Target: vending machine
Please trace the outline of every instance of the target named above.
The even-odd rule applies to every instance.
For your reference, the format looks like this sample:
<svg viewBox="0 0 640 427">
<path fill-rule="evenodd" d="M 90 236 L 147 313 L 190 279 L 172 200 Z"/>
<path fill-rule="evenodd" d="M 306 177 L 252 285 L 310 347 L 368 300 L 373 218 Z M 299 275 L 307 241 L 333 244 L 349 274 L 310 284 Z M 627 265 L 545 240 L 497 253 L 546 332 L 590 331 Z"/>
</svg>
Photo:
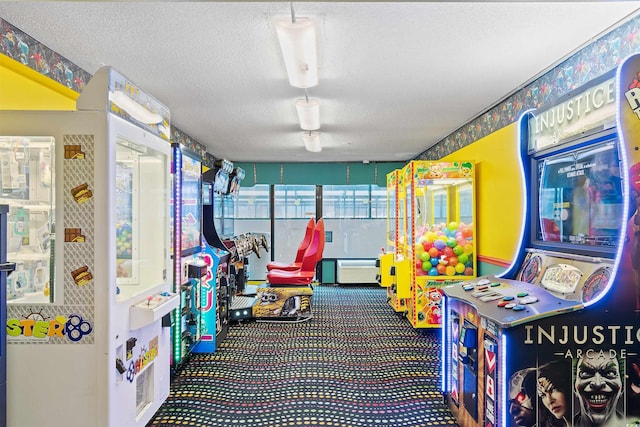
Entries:
<svg viewBox="0 0 640 427">
<path fill-rule="evenodd" d="M 443 323 L 442 383 L 445 399 L 460 426 L 627 426 L 640 424 L 640 265 L 640 154 L 640 89 L 637 78 L 640 72 L 640 54 L 623 60 L 618 68 L 573 91 L 551 105 L 524 113 L 518 121 L 518 139 L 525 211 L 518 249 L 510 266 L 500 275 L 479 277 L 470 281 L 443 287 L 445 319 Z"/>
<path fill-rule="evenodd" d="M 0 111 L 0 203 L 8 205 L 8 256 L 17 266 L 6 286 L 9 299 L 7 310 L 7 425 L 11 427 L 35 426 L 62 427 L 73 426 L 144 427 L 169 394 L 170 375 L 170 312 L 178 306 L 179 296 L 172 292 L 170 205 L 170 176 L 169 109 L 110 66 L 97 71 L 77 100 L 77 111 Z"/>
<path fill-rule="evenodd" d="M 406 198 L 405 217 L 404 221 L 406 241 L 404 256 L 409 260 L 410 272 L 410 294 L 407 300 L 407 317 L 414 328 L 439 328 L 442 324 L 442 286 L 467 280 L 476 277 L 477 265 L 476 259 L 475 206 L 475 164 L 470 161 L 458 161 L 446 162 L 413 160 L 402 169 Z"/>
</svg>

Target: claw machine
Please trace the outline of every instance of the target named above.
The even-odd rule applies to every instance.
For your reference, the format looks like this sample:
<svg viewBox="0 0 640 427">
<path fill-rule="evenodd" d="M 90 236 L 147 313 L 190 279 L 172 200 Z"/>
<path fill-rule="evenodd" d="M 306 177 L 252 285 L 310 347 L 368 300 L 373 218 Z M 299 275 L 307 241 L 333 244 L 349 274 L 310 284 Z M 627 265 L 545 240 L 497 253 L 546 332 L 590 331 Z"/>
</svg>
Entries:
<svg viewBox="0 0 640 427">
<path fill-rule="evenodd" d="M 402 221 L 404 217 L 403 213 L 405 206 L 404 188 L 401 184 L 403 176 L 400 169 L 387 173 L 387 248 L 382 248 L 382 252 L 376 262 L 378 269 L 377 282 L 387 290 L 387 300 L 392 309 L 398 313 L 403 314 L 407 311 L 406 300 L 409 296 L 409 260 L 404 258 L 403 251 L 405 238 L 403 233 L 404 229 Z"/>
<path fill-rule="evenodd" d="M 405 221 L 406 233 L 405 257 L 410 261 L 410 294 L 407 300 L 407 316 L 413 328 L 439 328 L 442 324 L 442 286 L 470 279 L 476 277 L 475 234 L 475 188 L 474 184 L 475 168 L 473 162 L 467 161 L 444 162 L 438 161 L 417 161 L 409 162 L 403 169 L 403 181 L 406 197 Z"/>
<path fill-rule="evenodd" d="M 397 183 L 398 169 L 387 174 L 386 180 L 387 190 L 387 207 L 386 230 L 386 246 L 381 248 L 381 252 L 376 261 L 376 266 L 378 270 L 376 281 L 381 287 L 386 288 L 388 298 L 390 298 L 391 288 L 393 282 L 392 267 L 396 252 L 398 231 L 397 220 Z"/>
<path fill-rule="evenodd" d="M 16 271 L 7 283 L 7 425 L 11 427 L 35 426 L 62 427 L 73 426 L 144 427 L 169 394 L 170 312 L 178 305 L 179 297 L 171 292 L 170 178 L 169 109 L 115 70 L 105 66 L 97 71 L 77 100 L 77 111 L 0 111 L 0 203 L 8 205 L 8 258 L 16 262 Z"/>
</svg>

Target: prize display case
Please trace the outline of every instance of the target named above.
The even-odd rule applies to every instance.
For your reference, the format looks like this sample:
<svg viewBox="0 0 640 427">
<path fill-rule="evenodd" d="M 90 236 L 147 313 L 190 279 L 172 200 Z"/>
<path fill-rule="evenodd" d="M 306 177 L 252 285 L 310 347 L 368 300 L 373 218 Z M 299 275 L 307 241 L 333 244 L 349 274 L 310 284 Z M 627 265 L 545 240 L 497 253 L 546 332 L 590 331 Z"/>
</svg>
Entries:
<svg viewBox="0 0 640 427">
<path fill-rule="evenodd" d="M 7 247 L 8 255 L 16 264 L 16 270 L 7 280 L 7 300 L 11 303 L 53 303 L 53 292 L 52 235 L 54 220 L 53 174 L 54 142 L 52 137 L 40 137 L 26 138 L 18 136 L 5 136 L 0 138 L 0 203 L 6 204 L 9 208 L 7 220 Z"/>
<path fill-rule="evenodd" d="M 440 162 L 434 161 L 412 161 L 403 168 L 403 185 L 406 196 L 406 204 L 404 224 L 406 241 L 404 247 L 404 257 L 410 261 L 410 294 L 407 300 L 407 317 L 414 328 L 439 328 L 442 323 L 442 286 L 476 277 L 475 224 L 475 188 L 474 184 L 475 168 L 471 161 Z"/>
<path fill-rule="evenodd" d="M 167 108 L 112 68 L 99 69 L 77 100 L 77 111 L 0 111 L 0 202 L 9 205 L 9 257 L 18 264 L 19 273 L 6 284 L 12 300 L 7 307 L 7 389 L 7 419 L 10 426 L 44 425 L 56 427 L 75 425 L 144 427 L 169 394 L 170 339 L 167 316 L 178 304 L 178 296 L 171 292 L 172 274 L 170 255 L 170 174 L 169 113 Z M 38 410 L 33 410 L 34 389 L 47 399 L 39 399 Z M 67 407 L 73 398 L 73 410 L 60 410 Z"/>
</svg>

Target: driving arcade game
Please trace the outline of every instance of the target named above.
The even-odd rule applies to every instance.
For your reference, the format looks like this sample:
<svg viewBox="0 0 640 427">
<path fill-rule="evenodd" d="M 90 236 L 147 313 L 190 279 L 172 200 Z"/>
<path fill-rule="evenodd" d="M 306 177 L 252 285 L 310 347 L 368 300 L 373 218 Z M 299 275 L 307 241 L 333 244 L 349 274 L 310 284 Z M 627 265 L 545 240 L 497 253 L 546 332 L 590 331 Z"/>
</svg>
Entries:
<svg viewBox="0 0 640 427">
<path fill-rule="evenodd" d="M 640 309 L 640 218 L 637 210 L 640 199 L 640 88 L 638 84 L 640 56 L 636 55 L 625 60 L 619 68 L 570 93 L 551 106 L 524 113 L 519 121 L 520 161 L 525 190 L 525 205 L 520 248 L 510 267 L 500 276 L 485 276 L 463 283 L 443 287 L 444 299 L 442 387 L 445 399 L 460 426 L 540 426 L 555 423 L 577 426 L 626 426 L 640 420 L 640 331 L 638 314 Z"/>
<path fill-rule="evenodd" d="M 170 313 L 178 304 L 179 296 L 172 293 L 172 272 L 170 256 L 170 168 L 171 158 L 169 109 L 109 66 L 98 70 L 77 99 L 77 111 L 0 111 L 0 203 L 8 205 L 8 259 L 16 262 L 16 269 L 7 282 L 9 300 L 7 310 L 7 425 L 11 427 L 36 426 L 61 427 L 71 426 L 144 427 L 169 394 L 170 374 Z"/>
<path fill-rule="evenodd" d="M 240 189 L 240 184 L 246 173 L 242 168 L 234 167 L 232 162 L 222 159 L 217 159 L 214 164 L 214 168 L 207 170 L 203 175 L 204 184 L 209 186 L 211 193 L 211 203 L 204 203 L 203 232 L 207 243 L 218 252 L 222 251 L 227 254 L 221 258 L 219 270 L 220 279 L 218 289 L 223 292 L 218 299 L 220 304 L 225 307 L 224 316 L 221 320 L 225 326 L 231 321 L 241 321 L 253 318 L 252 307 L 257 300 L 255 294 L 251 295 L 245 291 L 248 274 L 249 262 L 249 254 L 254 253 L 260 257 L 260 248 L 268 249 L 266 238 L 262 233 L 246 233 L 239 235 L 234 235 L 234 208 Z"/>
<path fill-rule="evenodd" d="M 231 254 L 230 275 L 234 278 L 230 299 L 230 305 L 229 316 L 231 321 L 240 321 L 252 318 L 252 308 L 256 301 L 257 291 L 247 286 L 249 278 L 250 257 L 253 253 L 257 258 L 261 258 L 261 248 L 268 252 L 266 236 L 261 233 L 248 232 L 236 235 L 233 217 L 230 222 L 224 225 L 225 236 L 222 241 Z M 228 187 L 222 196 L 222 204 L 224 208 L 224 212 L 228 212 L 231 218 L 240 190 L 240 184 L 246 175 L 244 169 L 235 166 L 230 174 Z"/>
</svg>

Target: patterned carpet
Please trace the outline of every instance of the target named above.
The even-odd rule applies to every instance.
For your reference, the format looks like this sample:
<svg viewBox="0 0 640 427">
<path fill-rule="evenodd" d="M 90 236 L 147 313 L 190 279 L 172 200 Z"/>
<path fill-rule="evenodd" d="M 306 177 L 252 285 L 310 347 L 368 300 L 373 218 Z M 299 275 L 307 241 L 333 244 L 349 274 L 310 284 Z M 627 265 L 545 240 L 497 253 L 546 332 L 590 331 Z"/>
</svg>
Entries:
<svg viewBox="0 0 640 427">
<path fill-rule="evenodd" d="M 417 332 L 387 304 L 385 290 L 378 287 L 340 287 L 322 285 L 314 287 L 313 306 L 313 319 L 305 323 L 274 324 L 254 322 L 232 325 L 228 337 L 214 354 L 195 355 L 173 381 L 169 398 L 146 427 L 190 426 L 207 427 L 278 427 L 301 426 L 362 427 L 385 426 L 392 427 L 457 426 L 439 391 L 440 371 L 439 331 Z"/>
</svg>

